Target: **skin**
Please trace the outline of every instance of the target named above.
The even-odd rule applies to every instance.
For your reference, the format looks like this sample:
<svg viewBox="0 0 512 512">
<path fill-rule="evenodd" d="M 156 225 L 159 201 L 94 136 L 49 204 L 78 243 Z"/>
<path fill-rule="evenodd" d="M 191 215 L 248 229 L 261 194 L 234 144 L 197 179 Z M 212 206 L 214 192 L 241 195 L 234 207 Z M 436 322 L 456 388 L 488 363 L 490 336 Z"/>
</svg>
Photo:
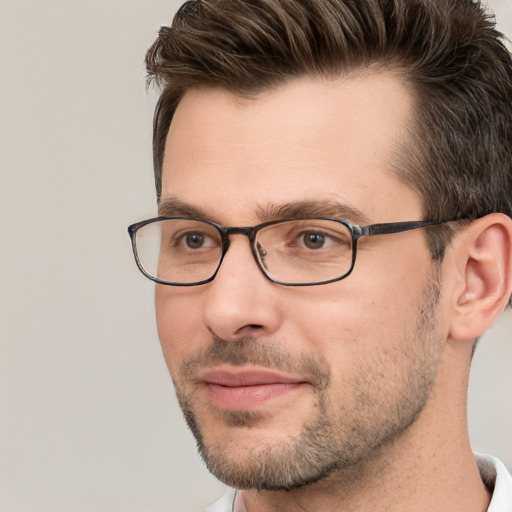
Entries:
<svg viewBox="0 0 512 512">
<path fill-rule="evenodd" d="M 469 306 L 488 289 L 474 257 L 472 280 L 467 279 L 469 253 L 478 237 L 474 227 L 453 242 L 440 269 L 432 264 L 422 230 L 360 240 L 354 272 L 344 280 L 326 285 L 300 288 L 280 286 L 267 280 L 254 263 L 246 237 L 233 235 L 230 248 L 214 281 L 194 288 L 156 285 L 156 316 L 161 346 L 181 403 L 216 474 L 232 485 L 240 484 L 234 473 L 257 477 L 283 459 L 292 460 L 301 451 L 308 424 L 316 430 L 326 420 L 324 445 L 336 448 L 340 464 L 317 481 L 290 491 L 266 490 L 263 484 L 245 485 L 244 497 L 247 511 L 422 510 L 479 511 L 488 508 L 489 495 L 480 480 L 467 437 L 465 397 L 471 354 L 471 339 L 492 320 L 490 313 L 474 328 L 467 320 L 475 312 Z M 396 77 L 380 73 L 326 80 L 303 78 L 251 99 L 244 99 L 222 90 L 190 90 L 180 102 L 169 132 L 164 160 L 161 214 L 198 215 L 227 226 L 251 226 L 269 219 L 277 207 L 308 201 L 317 206 L 338 203 L 341 215 L 358 224 L 422 220 L 422 199 L 391 172 L 394 152 L 413 113 L 412 96 Z M 268 367 L 295 383 L 280 394 L 272 390 L 260 400 L 246 392 L 245 403 L 217 400 L 204 380 L 204 371 L 269 371 Z M 508 244 L 498 221 L 483 224 L 494 244 Z"/>
</svg>

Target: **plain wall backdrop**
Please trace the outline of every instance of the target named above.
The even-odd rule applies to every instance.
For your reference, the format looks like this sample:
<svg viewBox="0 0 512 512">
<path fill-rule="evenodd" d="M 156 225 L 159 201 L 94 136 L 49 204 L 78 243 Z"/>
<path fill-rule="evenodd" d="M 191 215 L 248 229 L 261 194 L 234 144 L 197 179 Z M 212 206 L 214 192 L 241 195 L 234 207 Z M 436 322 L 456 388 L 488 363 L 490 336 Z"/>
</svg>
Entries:
<svg viewBox="0 0 512 512">
<path fill-rule="evenodd" d="M 169 0 L 0 0 L 0 315 L 0 512 L 190 512 L 198 510 L 224 491 L 208 473 L 195 453 L 195 444 L 181 417 L 160 351 L 154 322 L 152 285 L 135 268 L 126 229 L 128 224 L 154 215 L 156 206 L 153 186 L 151 148 L 152 113 L 155 97 L 145 93 L 143 58 L 160 25 L 169 23 L 180 2 Z M 482 341 L 475 359 L 470 389 L 470 428 L 475 450 L 498 454 L 512 469 L 512 316 L 509 311 Z M 502 30 L 512 35 L 512 0 L 491 1 Z"/>
</svg>

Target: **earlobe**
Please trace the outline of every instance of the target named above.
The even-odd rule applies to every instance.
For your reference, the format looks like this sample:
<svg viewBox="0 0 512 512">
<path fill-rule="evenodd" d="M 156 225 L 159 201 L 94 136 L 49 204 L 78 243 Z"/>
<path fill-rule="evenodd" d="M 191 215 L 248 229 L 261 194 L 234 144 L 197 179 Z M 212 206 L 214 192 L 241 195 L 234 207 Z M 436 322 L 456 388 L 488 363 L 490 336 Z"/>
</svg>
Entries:
<svg viewBox="0 0 512 512">
<path fill-rule="evenodd" d="M 455 339 L 462 340 L 471 340 L 480 336 L 489 329 L 505 308 L 510 298 L 512 291 L 512 219 L 502 214 L 491 214 L 472 222 L 458 237 L 453 247 L 460 272 L 462 283 L 456 295 L 453 305 L 453 315 L 451 321 L 450 335 Z"/>
</svg>

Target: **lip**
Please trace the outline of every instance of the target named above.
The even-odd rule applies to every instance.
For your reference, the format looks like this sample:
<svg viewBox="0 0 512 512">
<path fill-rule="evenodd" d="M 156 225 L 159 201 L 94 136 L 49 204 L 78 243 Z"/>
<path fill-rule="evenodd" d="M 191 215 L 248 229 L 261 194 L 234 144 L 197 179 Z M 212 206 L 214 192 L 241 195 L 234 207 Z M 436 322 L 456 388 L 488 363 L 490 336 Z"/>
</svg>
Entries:
<svg viewBox="0 0 512 512">
<path fill-rule="evenodd" d="M 238 370 L 224 369 L 211 369 L 203 372 L 200 377 L 207 389 L 209 398 L 212 404 L 218 408 L 228 410 L 245 410 L 254 409 L 293 392 L 307 384 L 302 378 L 270 371 L 253 369 Z"/>
</svg>

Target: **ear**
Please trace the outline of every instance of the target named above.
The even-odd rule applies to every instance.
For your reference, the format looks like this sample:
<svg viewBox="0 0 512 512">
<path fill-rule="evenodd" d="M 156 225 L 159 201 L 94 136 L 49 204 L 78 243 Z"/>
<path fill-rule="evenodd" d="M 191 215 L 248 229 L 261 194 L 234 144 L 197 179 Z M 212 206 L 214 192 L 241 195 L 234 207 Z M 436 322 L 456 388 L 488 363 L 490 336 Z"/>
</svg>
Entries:
<svg viewBox="0 0 512 512">
<path fill-rule="evenodd" d="M 456 236 L 452 248 L 459 277 L 452 303 L 452 313 L 450 327 L 450 335 L 456 340 L 474 340 L 489 329 L 506 307 L 512 292 L 512 219 L 505 215 L 494 213 L 474 221 Z"/>
</svg>

